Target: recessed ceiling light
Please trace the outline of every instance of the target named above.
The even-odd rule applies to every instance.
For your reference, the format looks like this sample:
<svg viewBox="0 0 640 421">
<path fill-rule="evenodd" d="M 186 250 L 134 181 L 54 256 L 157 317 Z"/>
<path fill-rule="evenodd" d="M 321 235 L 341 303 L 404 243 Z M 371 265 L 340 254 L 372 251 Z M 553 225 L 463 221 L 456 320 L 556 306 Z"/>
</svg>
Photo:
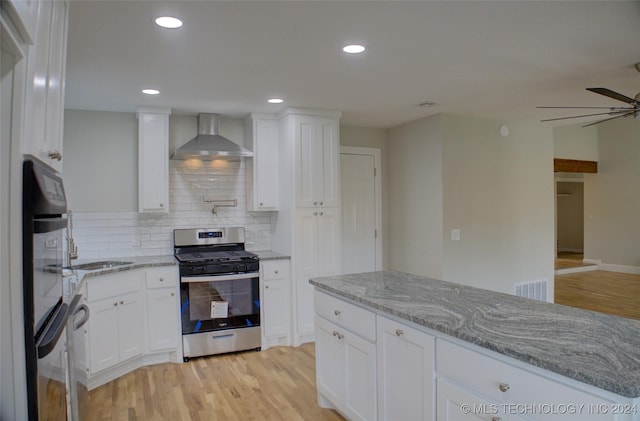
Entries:
<svg viewBox="0 0 640 421">
<path fill-rule="evenodd" d="M 362 45 L 356 44 L 351 44 L 353 45 L 348 45 L 344 47 L 343 46 L 343 51 L 350 54 L 356 54 L 364 52 L 366 48 Z"/>
<path fill-rule="evenodd" d="M 267 102 L 273 104 L 279 104 L 284 102 L 284 100 L 280 98 L 270 98 L 272 99 L 268 99 Z"/>
<path fill-rule="evenodd" d="M 155 20 L 156 24 L 162 27 L 172 29 L 181 27 L 183 25 L 182 21 L 174 17 L 164 16 L 163 17 L 159 17 Z"/>
<path fill-rule="evenodd" d="M 142 93 L 149 95 L 157 95 L 161 92 L 159 90 L 153 89 L 144 89 L 143 88 Z"/>
</svg>

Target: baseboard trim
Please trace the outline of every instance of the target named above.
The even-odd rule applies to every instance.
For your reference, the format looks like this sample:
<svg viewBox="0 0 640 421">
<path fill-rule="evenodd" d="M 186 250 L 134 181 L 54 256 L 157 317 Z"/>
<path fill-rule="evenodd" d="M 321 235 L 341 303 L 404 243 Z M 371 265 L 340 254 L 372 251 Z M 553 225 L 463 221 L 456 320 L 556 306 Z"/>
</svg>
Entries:
<svg viewBox="0 0 640 421">
<path fill-rule="evenodd" d="M 599 268 L 597 265 L 593 264 L 594 265 L 587 266 L 575 267 L 571 268 L 567 268 L 555 270 L 555 274 L 557 275 L 561 275 L 575 273 L 585 272 L 598 270 Z"/>
<path fill-rule="evenodd" d="M 558 248 L 557 252 L 561 252 L 578 253 L 583 253 L 584 251 L 583 249 L 573 248 Z"/>
<path fill-rule="evenodd" d="M 640 267 L 636 266 L 619 265 L 602 263 L 597 266 L 599 270 L 615 272 L 630 274 L 636 274 L 636 275 L 640 274 Z"/>
</svg>

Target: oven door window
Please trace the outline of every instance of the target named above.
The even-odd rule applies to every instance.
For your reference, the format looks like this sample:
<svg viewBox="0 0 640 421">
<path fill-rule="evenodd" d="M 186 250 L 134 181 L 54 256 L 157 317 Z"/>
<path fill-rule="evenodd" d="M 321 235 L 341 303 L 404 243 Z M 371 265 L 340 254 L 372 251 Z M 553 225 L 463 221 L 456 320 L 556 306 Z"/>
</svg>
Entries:
<svg viewBox="0 0 640 421">
<path fill-rule="evenodd" d="M 259 278 L 254 276 L 240 279 L 224 280 L 225 276 L 220 276 L 218 281 L 216 275 L 206 277 L 183 277 L 181 284 L 181 303 L 182 333 L 186 334 L 242 327 L 260 326 Z"/>
</svg>

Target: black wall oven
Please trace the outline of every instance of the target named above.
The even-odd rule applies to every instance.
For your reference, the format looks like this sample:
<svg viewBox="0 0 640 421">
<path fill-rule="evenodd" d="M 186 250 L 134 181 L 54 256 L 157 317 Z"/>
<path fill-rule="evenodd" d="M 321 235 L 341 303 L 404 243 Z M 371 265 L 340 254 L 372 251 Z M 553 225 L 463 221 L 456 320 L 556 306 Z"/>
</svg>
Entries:
<svg viewBox="0 0 640 421">
<path fill-rule="evenodd" d="M 34 158 L 23 161 L 23 295 L 28 421 L 67 421 L 73 414 L 72 408 L 76 401 L 70 390 L 74 375 L 69 369 L 68 338 L 67 323 L 77 315 L 82 318 L 74 323 L 81 326 L 88 318 L 88 309 L 80 303 L 81 295 L 75 295 L 65 285 L 66 279 L 63 275 L 67 205 L 62 179 Z"/>
<path fill-rule="evenodd" d="M 174 231 L 175 255 L 179 262 L 183 348 L 184 361 L 192 357 L 261 348 L 259 276 L 259 261 L 257 255 L 244 250 L 244 229 L 239 227 L 235 228 L 180 229 Z"/>
</svg>

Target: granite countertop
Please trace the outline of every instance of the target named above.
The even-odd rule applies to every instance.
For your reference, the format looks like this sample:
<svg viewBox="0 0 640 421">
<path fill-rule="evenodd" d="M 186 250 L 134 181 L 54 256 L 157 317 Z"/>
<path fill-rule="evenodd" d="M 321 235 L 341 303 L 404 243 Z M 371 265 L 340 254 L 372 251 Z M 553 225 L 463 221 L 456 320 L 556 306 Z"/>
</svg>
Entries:
<svg viewBox="0 0 640 421">
<path fill-rule="evenodd" d="M 129 264 L 91 270 L 74 270 L 77 274 L 82 276 L 82 278 L 86 278 L 135 269 L 147 267 L 164 266 L 170 266 L 177 265 L 177 261 L 173 255 L 160 255 L 156 256 L 126 257 L 115 258 L 95 259 L 87 259 L 75 261 L 71 264 L 75 266 L 100 261 L 132 262 Z"/>
<path fill-rule="evenodd" d="M 290 256 L 269 250 L 261 250 L 257 251 L 251 251 L 251 252 L 256 254 L 260 257 L 258 258 L 263 261 L 268 260 L 277 260 L 290 259 Z"/>
<path fill-rule="evenodd" d="M 629 398 L 640 398 L 640 321 L 622 318 L 555 304 L 527 299 L 510 295 L 393 271 L 382 271 L 359 274 L 316 278 L 309 280 L 316 288 L 415 323 L 527 363 Z"/>
</svg>

